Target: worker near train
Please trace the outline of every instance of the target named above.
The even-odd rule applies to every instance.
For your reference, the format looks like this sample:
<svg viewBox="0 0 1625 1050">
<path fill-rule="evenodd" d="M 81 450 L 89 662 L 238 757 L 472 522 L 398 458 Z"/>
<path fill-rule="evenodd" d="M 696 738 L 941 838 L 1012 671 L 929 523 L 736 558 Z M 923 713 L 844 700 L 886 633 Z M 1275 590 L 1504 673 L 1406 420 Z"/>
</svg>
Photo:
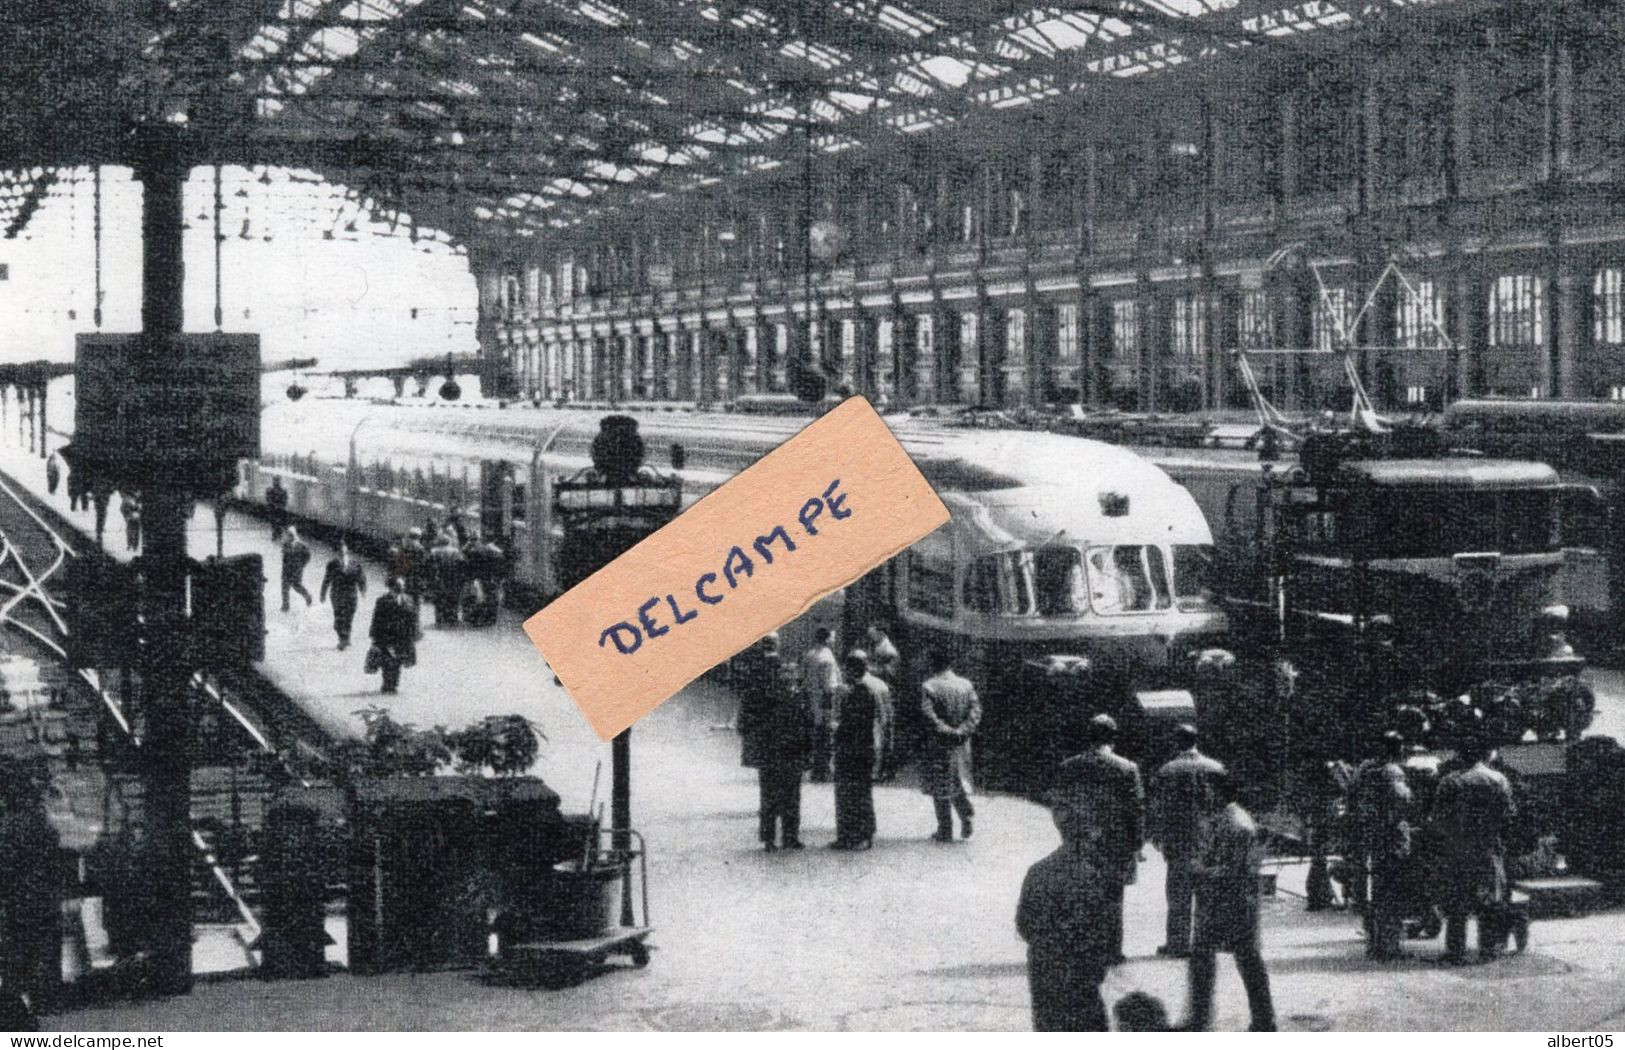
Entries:
<svg viewBox="0 0 1625 1050">
<path fill-rule="evenodd" d="M 1051 813 L 1062 840 L 1060 847 L 1030 867 L 1023 881 L 1016 918 L 1017 932 L 1027 944 L 1027 967 L 1034 1030 L 1068 1032 L 1109 1030 L 1102 988 L 1113 950 L 1109 928 L 1098 920 L 1118 890 L 1111 862 L 1103 856 L 1094 823 L 1059 800 Z"/>
<path fill-rule="evenodd" d="M 279 476 L 273 475 L 269 486 L 264 495 L 264 502 L 271 530 L 271 539 L 273 543 L 280 540 L 287 524 L 289 495 Z"/>
<path fill-rule="evenodd" d="M 1366 879 L 1364 918 L 1367 956 L 1375 959 L 1388 960 L 1402 958 L 1403 919 L 1406 896 L 1402 882 L 1406 877 L 1412 845 L 1410 821 L 1413 799 L 1404 767 L 1405 739 L 1396 732 L 1387 732 L 1381 740 L 1382 755 L 1363 764 L 1354 784 L 1353 808 L 1355 816 L 1355 877 Z"/>
<path fill-rule="evenodd" d="M 1123 961 L 1123 912 L 1125 887 L 1136 880 L 1138 854 L 1144 842 L 1144 790 L 1138 765 L 1114 752 L 1119 726 L 1109 715 L 1099 714 L 1092 718 L 1086 730 L 1086 751 L 1062 761 L 1051 795 L 1051 806 L 1067 809 L 1091 825 L 1090 836 L 1096 843 L 1109 893 L 1101 914 L 1110 929 L 1108 959 L 1112 965 Z"/>
<path fill-rule="evenodd" d="M 828 782 L 831 777 L 830 769 L 834 702 L 842 684 L 840 665 L 832 649 L 833 633 L 829 627 L 819 627 L 815 632 L 814 643 L 801 657 L 801 686 L 814 715 L 814 734 L 811 779 L 815 782 Z"/>
<path fill-rule="evenodd" d="M 435 608 L 435 624 L 440 625 L 455 624 L 461 621 L 460 600 L 466 566 L 466 557 L 456 543 L 449 529 L 444 530 L 428 553 L 429 571 L 428 595 Z"/>
<path fill-rule="evenodd" d="M 759 783 L 758 836 L 766 851 L 804 848 L 800 838 L 800 799 L 802 778 L 811 754 L 812 713 L 805 699 L 795 688 L 792 676 L 781 656 L 779 634 L 771 633 L 761 638 L 742 665 L 740 706 L 738 724 L 742 739 L 741 764 L 757 770 Z"/>
<path fill-rule="evenodd" d="M 464 552 L 469 587 L 478 586 L 477 594 L 470 595 L 471 600 L 467 603 L 469 623 L 486 626 L 495 624 L 501 604 L 508 564 L 502 548 L 487 538 L 476 535 L 471 538 Z"/>
<path fill-rule="evenodd" d="M 1505 935 L 1496 936 L 1497 920 L 1508 896 L 1505 869 L 1505 842 L 1517 812 L 1508 778 L 1489 766 L 1490 749 L 1480 736 L 1469 736 L 1460 743 L 1460 757 L 1465 767 L 1441 778 L 1431 814 L 1439 852 L 1440 900 L 1445 915 L 1446 943 L 1445 962 L 1458 965 L 1466 962 L 1466 927 L 1468 916 L 1478 916 L 1480 959 L 1489 959 L 1498 954 Z"/>
<path fill-rule="evenodd" d="M 142 532 L 142 506 L 139 493 L 132 491 L 121 492 L 121 514 L 125 522 L 127 551 L 135 552 L 140 549 Z"/>
<path fill-rule="evenodd" d="M 953 815 L 956 811 L 960 817 L 962 837 L 968 839 L 973 833 L 974 808 L 968 796 L 972 764 L 971 743 L 982 718 L 982 705 L 973 684 L 954 670 L 952 654 L 945 648 L 934 653 L 928 665 L 933 674 L 922 684 L 919 709 L 925 722 L 929 738 L 921 757 L 922 789 L 933 798 L 937 824 L 933 839 L 939 842 L 954 841 Z"/>
<path fill-rule="evenodd" d="M 382 671 L 382 693 L 397 694 L 402 669 L 416 663 L 416 643 L 419 632 L 416 606 L 406 594 L 403 580 L 396 578 L 390 581 L 387 591 L 376 602 L 369 631 L 372 644 L 366 658 L 366 671 Z"/>
<path fill-rule="evenodd" d="M 1276 1023 L 1269 980 L 1261 949 L 1259 877 L 1263 852 L 1259 830 L 1249 813 L 1234 799 L 1235 781 L 1227 776 L 1210 781 L 1212 787 L 1200 825 L 1200 841 L 1193 867 L 1196 891 L 1196 920 L 1189 966 L 1189 1008 L 1183 1029 L 1205 1031 L 1211 1027 L 1218 952 L 1231 953 L 1248 997 L 1252 1031 L 1276 1031 Z"/>
<path fill-rule="evenodd" d="M 1165 859 L 1165 896 L 1167 908 L 1164 944 L 1157 949 L 1158 956 L 1186 958 L 1191 952 L 1196 868 L 1201 840 L 1201 823 L 1220 782 L 1227 778 L 1225 766 L 1199 751 L 1199 733 L 1192 724 L 1180 724 L 1174 732 L 1179 754 L 1157 769 L 1152 781 L 1150 835 Z"/>
<path fill-rule="evenodd" d="M 871 847 L 876 828 L 872 788 L 877 770 L 878 756 L 886 734 L 891 706 L 889 687 L 870 670 L 871 656 L 862 650 L 852 650 L 843 660 L 845 680 L 836 701 L 833 736 L 833 771 L 836 817 L 836 837 L 830 848 L 841 850 L 865 850 Z"/>
<path fill-rule="evenodd" d="M 320 601 L 331 603 L 334 629 L 338 640 L 337 649 L 343 650 L 349 647 L 353 623 L 360 597 L 366 590 L 365 570 L 360 561 L 352 553 L 346 540 L 340 540 L 337 555 L 327 563 L 319 590 Z"/>
<path fill-rule="evenodd" d="M 310 548 L 301 538 L 296 526 L 288 525 L 281 545 L 281 560 L 280 575 L 281 609 L 284 613 L 290 611 L 290 592 L 298 593 L 307 601 L 307 608 L 315 602 L 313 598 L 303 583 L 303 574 L 312 556 Z"/>
<path fill-rule="evenodd" d="M 866 631 L 866 649 L 869 659 L 869 671 L 887 686 L 885 701 L 889 708 L 886 713 L 886 729 L 876 757 L 876 780 L 883 782 L 889 781 L 895 777 L 904 729 L 898 722 L 898 712 L 890 706 L 898 686 L 902 667 L 901 654 L 882 625 L 872 623 Z"/>
</svg>

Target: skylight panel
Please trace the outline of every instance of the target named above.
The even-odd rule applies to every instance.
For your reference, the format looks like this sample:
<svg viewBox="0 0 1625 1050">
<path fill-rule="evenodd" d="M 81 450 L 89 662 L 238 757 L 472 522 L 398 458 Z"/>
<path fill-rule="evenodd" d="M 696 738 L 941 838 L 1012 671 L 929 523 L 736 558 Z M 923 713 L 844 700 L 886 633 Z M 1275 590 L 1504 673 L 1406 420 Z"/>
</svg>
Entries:
<svg viewBox="0 0 1625 1050">
<path fill-rule="evenodd" d="M 918 63 L 915 67 L 941 83 L 954 88 L 963 86 L 972 74 L 972 66 L 950 55 L 937 55 Z"/>
<path fill-rule="evenodd" d="M 529 46 L 548 53 L 557 54 L 561 52 L 562 48 L 553 42 L 528 31 L 520 34 L 520 39 Z"/>
<path fill-rule="evenodd" d="M 462 80 L 442 79 L 437 82 L 437 86 L 443 90 L 461 97 L 477 97 L 480 93 L 478 88 L 474 85 Z"/>
<path fill-rule="evenodd" d="M 875 17 L 876 21 L 886 29 L 907 34 L 917 38 L 936 31 L 942 25 L 936 19 L 924 13 L 908 9 L 901 5 L 888 3 L 882 4 Z"/>
<path fill-rule="evenodd" d="M 791 59 L 806 61 L 826 69 L 835 69 L 850 62 L 850 56 L 828 46 L 804 40 L 794 40 L 780 48 L 779 53 Z"/>
<path fill-rule="evenodd" d="M 671 50 L 680 60 L 687 61 L 697 57 L 703 52 L 701 48 L 685 39 L 677 38 L 671 42 Z"/>
<path fill-rule="evenodd" d="M 579 0 L 577 10 L 583 15 L 601 24 L 612 27 L 617 27 L 627 24 L 628 18 L 624 13 L 599 0 Z"/>
<path fill-rule="evenodd" d="M 875 96 L 843 91 L 832 91 L 829 95 L 830 100 L 845 109 L 855 113 L 863 113 L 875 105 L 876 101 Z"/>
<path fill-rule="evenodd" d="M 484 22 L 488 21 L 486 14 L 481 10 L 474 6 L 465 4 L 461 9 L 462 13 L 479 21 Z"/>
<path fill-rule="evenodd" d="M 747 6 L 734 11 L 728 19 L 732 24 L 741 28 L 750 29 L 762 29 L 771 27 L 773 23 L 772 18 L 757 8 Z"/>
</svg>

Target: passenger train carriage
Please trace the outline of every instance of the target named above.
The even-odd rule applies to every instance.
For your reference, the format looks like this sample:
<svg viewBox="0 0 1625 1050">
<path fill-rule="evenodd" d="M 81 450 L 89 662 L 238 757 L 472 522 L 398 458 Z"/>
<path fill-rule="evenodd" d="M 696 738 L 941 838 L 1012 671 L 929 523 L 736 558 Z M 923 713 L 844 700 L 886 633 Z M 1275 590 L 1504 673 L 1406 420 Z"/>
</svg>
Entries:
<svg viewBox="0 0 1625 1050">
<path fill-rule="evenodd" d="M 819 605 L 784 631 L 787 651 L 798 653 L 819 623 L 837 628 L 842 647 L 862 645 L 862 629 L 873 621 L 888 626 L 909 661 L 920 661 L 931 646 L 951 646 L 964 672 L 995 697 L 1031 691 L 1032 675 L 1079 668 L 1084 657 L 1094 672 L 1132 690 L 1178 684 L 1193 652 L 1223 636 L 1228 623 L 1207 589 L 1213 537 L 1193 497 L 1158 468 L 1130 450 L 1081 438 L 1049 434 L 961 431 L 918 420 L 897 419 L 893 430 L 952 511 L 951 522 L 853 586 Z M 265 411 L 263 460 L 244 465 L 240 496 L 259 501 L 272 476 L 282 476 L 294 514 L 331 528 L 382 540 L 448 514 L 460 504 L 466 517 L 510 550 L 515 588 L 539 603 L 558 591 L 551 562 L 562 531 L 550 520 L 549 484 L 589 466 L 588 450 L 603 410 L 421 408 L 329 400 L 275 405 Z M 725 414 L 635 411 L 651 468 L 676 468 L 684 480 L 684 504 L 695 501 L 794 434 L 804 421 Z"/>
</svg>

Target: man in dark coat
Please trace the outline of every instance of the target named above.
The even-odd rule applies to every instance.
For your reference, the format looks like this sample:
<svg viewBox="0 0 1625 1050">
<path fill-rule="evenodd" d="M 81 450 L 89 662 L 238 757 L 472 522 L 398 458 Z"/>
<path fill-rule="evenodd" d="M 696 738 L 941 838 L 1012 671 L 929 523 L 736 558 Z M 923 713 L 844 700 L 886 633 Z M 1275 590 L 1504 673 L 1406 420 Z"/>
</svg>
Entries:
<svg viewBox="0 0 1625 1050">
<path fill-rule="evenodd" d="M 929 736 L 921 758 L 922 790 L 933 798 L 938 827 L 932 838 L 938 842 L 953 842 L 953 812 L 959 813 L 962 837 L 968 839 L 973 833 L 974 808 L 969 797 L 972 758 L 971 741 L 980 724 L 982 707 L 974 685 L 954 671 L 952 655 L 945 649 L 934 654 L 930 667 L 935 673 L 922 684 L 919 708 Z"/>
<path fill-rule="evenodd" d="M 742 763 L 758 770 L 760 795 L 758 836 L 768 853 L 778 850 L 780 840 L 786 849 L 803 849 L 799 836 L 801 782 L 811 757 L 812 714 L 804 698 L 795 691 L 790 674 L 781 657 L 778 634 L 772 633 L 759 640 L 755 657 L 748 663 L 749 673 L 744 676 L 739 721 L 743 742 Z"/>
<path fill-rule="evenodd" d="M 463 553 L 453 542 L 449 535 L 444 533 L 427 555 L 430 565 L 430 587 L 429 596 L 435 607 L 435 623 L 444 625 L 460 622 L 461 618 L 460 598 L 464 580 L 466 559 Z"/>
<path fill-rule="evenodd" d="M 890 700 L 888 686 L 869 670 L 869 655 L 861 650 L 854 650 L 844 658 L 844 686 L 836 701 L 833 740 L 833 759 L 836 817 L 836 838 L 830 847 L 843 850 L 870 849 L 876 828 L 872 789 L 880 749 L 885 737 Z"/>
<path fill-rule="evenodd" d="M 1369 879 L 1364 916 L 1368 956 L 1386 961 L 1403 957 L 1402 945 L 1404 894 L 1402 884 L 1411 852 L 1410 811 L 1413 799 L 1404 768 L 1405 740 L 1398 733 L 1388 732 L 1382 739 L 1383 756 L 1363 766 L 1354 788 L 1354 807 L 1357 815 L 1356 878 L 1366 875 Z"/>
<path fill-rule="evenodd" d="M 382 673 L 382 692 L 387 694 L 397 693 L 402 668 L 416 663 L 415 643 L 418 631 L 416 607 L 404 591 L 404 582 L 397 578 L 390 581 L 387 592 L 379 598 L 375 606 L 369 632 L 370 639 L 377 652 L 377 664 Z"/>
<path fill-rule="evenodd" d="M 290 612 L 290 592 L 297 592 L 306 600 L 308 608 L 315 601 L 303 584 L 303 573 L 311 558 L 311 551 L 298 534 L 296 527 L 289 525 L 281 544 L 281 569 L 280 573 L 282 612 Z"/>
<path fill-rule="evenodd" d="M 280 539 L 286 526 L 289 497 L 278 476 L 273 476 L 269 487 L 264 494 L 264 500 L 271 529 L 271 539 L 274 543 Z"/>
<path fill-rule="evenodd" d="M 348 649 L 353 622 L 360 596 L 366 590 L 366 576 L 361 562 L 353 556 L 346 541 L 341 540 L 337 556 L 327 564 L 319 591 L 320 601 L 331 601 L 339 650 Z"/>
<path fill-rule="evenodd" d="M 1223 765 L 1198 750 L 1199 735 L 1194 726 L 1182 723 L 1174 733 L 1180 753 L 1156 771 L 1152 784 L 1151 838 L 1163 855 L 1166 865 L 1165 895 L 1167 904 L 1165 943 L 1156 950 L 1159 955 L 1180 958 L 1190 953 L 1194 889 L 1193 871 L 1200 842 L 1200 825 L 1218 781 L 1227 776 Z"/>
<path fill-rule="evenodd" d="M 1466 963 L 1466 926 L 1469 915 L 1479 916 L 1479 957 L 1489 959 L 1499 952 L 1496 936 L 1486 936 L 1486 917 L 1496 915 L 1506 898 L 1505 840 L 1517 811 L 1508 778 L 1488 765 L 1489 749 L 1475 736 L 1462 743 L 1461 758 L 1469 766 L 1445 776 L 1440 782 L 1434 802 L 1432 823 L 1438 844 L 1441 900 L 1446 919 L 1446 963 Z"/>
<path fill-rule="evenodd" d="M 468 578 L 479 583 L 480 597 L 469 609 L 469 621 L 477 625 L 488 626 L 495 623 L 502 603 L 502 595 L 507 569 L 507 561 L 501 547 L 487 539 L 475 536 L 464 551 Z"/>
<path fill-rule="evenodd" d="M 1027 967 L 1035 1031 L 1107 1031 L 1109 1027 L 1101 989 L 1112 954 L 1111 931 L 1099 918 L 1119 889 L 1109 861 L 1100 854 L 1091 823 L 1061 804 L 1051 811 L 1062 838 L 1062 846 L 1029 868 L 1023 883 L 1016 919 L 1017 931 L 1029 947 Z"/>
<path fill-rule="evenodd" d="M 1110 925 L 1110 962 L 1123 962 L 1123 888 L 1135 880 L 1139 851 L 1144 843 L 1144 793 L 1138 765 L 1114 752 L 1118 729 L 1116 721 L 1103 713 L 1092 718 L 1087 731 L 1088 750 L 1061 763 L 1051 804 L 1068 808 L 1090 822 L 1106 875 L 1115 888 L 1104 914 Z"/>
<path fill-rule="evenodd" d="M 1190 1004 L 1184 1029 L 1205 1031 L 1211 1028 L 1218 951 L 1232 954 L 1248 997 L 1252 1031 L 1275 1031 L 1276 1023 L 1268 975 L 1262 958 L 1259 913 L 1259 876 L 1263 850 L 1259 832 L 1249 813 L 1232 799 L 1233 785 L 1228 777 L 1218 779 L 1201 826 L 1201 844 L 1194 872 L 1196 880 L 1196 925 L 1189 968 Z"/>
</svg>

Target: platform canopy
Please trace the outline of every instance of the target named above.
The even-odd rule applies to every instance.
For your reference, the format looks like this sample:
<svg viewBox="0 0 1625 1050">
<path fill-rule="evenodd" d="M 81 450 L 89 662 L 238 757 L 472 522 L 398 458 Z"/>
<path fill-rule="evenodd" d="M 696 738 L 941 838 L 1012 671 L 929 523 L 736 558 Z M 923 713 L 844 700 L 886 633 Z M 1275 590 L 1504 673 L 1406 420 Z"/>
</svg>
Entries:
<svg viewBox="0 0 1625 1050">
<path fill-rule="evenodd" d="M 979 110 L 1019 108 L 1099 84 L 1270 46 L 1295 48 L 1374 21 L 1472 2 L 1468 0 L 1091 0 L 1040 6 L 1006 0 L 7 0 L 0 12 L 0 166 L 0 225 L 15 235 L 50 184 L 53 167 L 128 163 L 161 132 L 188 144 L 188 159 L 200 163 L 285 165 L 315 171 L 373 201 L 460 237 L 534 234 L 794 162 L 804 149 L 840 152 L 940 128 Z"/>
</svg>

